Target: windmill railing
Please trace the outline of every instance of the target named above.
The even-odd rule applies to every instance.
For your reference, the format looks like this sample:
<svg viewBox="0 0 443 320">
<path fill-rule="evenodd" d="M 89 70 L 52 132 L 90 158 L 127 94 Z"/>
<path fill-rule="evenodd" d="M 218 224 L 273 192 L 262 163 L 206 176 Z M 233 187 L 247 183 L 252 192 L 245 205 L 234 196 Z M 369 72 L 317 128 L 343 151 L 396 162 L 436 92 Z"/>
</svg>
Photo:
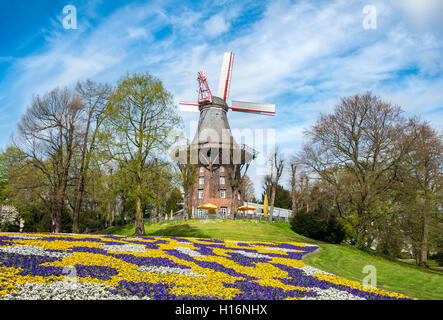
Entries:
<svg viewBox="0 0 443 320">
<path fill-rule="evenodd" d="M 144 221 L 146 223 L 159 223 L 175 221 L 201 220 L 215 220 L 234 219 L 229 216 L 223 216 L 215 214 L 207 214 L 203 216 L 195 216 L 191 218 L 187 218 L 183 216 L 175 216 L 166 218 L 165 216 L 154 218 L 145 218 Z M 240 214 L 235 215 L 235 220 L 241 220 L 262 221 L 269 221 L 269 218 L 262 215 Z M 289 222 L 289 218 L 280 216 L 274 216 L 272 221 L 278 222 L 276 221 L 283 222 Z"/>
</svg>

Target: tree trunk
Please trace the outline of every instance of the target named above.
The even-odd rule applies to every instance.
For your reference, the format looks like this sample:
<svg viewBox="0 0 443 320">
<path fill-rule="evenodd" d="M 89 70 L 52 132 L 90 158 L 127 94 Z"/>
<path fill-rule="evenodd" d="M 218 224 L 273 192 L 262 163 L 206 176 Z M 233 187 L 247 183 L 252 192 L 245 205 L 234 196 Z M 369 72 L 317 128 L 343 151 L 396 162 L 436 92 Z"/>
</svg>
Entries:
<svg viewBox="0 0 443 320">
<path fill-rule="evenodd" d="M 79 179 L 79 181 L 76 192 L 76 198 L 73 213 L 73 221 L 72 232 L 75 233 L 79 233 L 79 217 L 82 200 L 84 187 L 84 182 L 83 175 L 81 172 Z"/>
<path fill-rule="evenodd" d="M 291 166 L 291 191 L 292 209 L 292 217 L 295 217 L 296 211 L 296 167 L 293 163 Z"/>
<path fill-rule="evenodd" d="M 420 260 L 419 265 L 427 267 L 427 262 L 428 242 L 429 232 L 428 217 L 427 213 L 426 208 L 424 208 L 423 213 L 423 226 L 422 224 L 423 232 L 423 236 L 420 249 Z"/>
<path fill-rule="evenodd" d="M 234 219 L 234 215 L 237 201 L 238 188 L 234 187 L 232 191 L 232 196 L 231 209 L 230 218 L 233 219 Z"/>
<path fill-rule="evenodd" d="M 64 196 L 63 198 L 62 194 L 58 194 L 57 197 L 56 211 L 55 215 L 56 224 L 56 228 L 55 232 L 58 233 L 62 233 L 62 215 L 64 207 L 63 200 L 64 202 Z"/>
<path fill-rule="evenodd" d="M 273 183 L 272 186 L 271 199 L 270 203 L 270 207 L 269 220 L 270 221 L 272 222 L 274 209 L 274 204 L 275 200 L 276 192 L 277 185 Z"/>
<path fill-rule="evenodd" d="M 144 224 L 143 217 L 142 204 L 142 200 L 140 195 L 137 195 L 136 200 L 136 210 L 135 229 L 135 236 L 144 236 L 145 234 Z"/>
</svg>

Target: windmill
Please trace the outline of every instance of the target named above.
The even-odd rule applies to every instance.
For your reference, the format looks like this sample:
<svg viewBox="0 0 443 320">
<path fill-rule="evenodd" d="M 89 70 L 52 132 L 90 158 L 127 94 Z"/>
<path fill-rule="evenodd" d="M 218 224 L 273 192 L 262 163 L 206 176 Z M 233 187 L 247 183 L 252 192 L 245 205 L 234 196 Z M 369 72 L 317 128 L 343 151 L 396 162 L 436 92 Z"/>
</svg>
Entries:
<svg viewBox="0 0 443 320">
<path fill-rule="evenodd" d="M 180 111 L 197 112 L 200 104 L 211 103 L 213 99 L 212 93 L 207 82 L 207 75 L 203 70 L 197 73 L 197 80 L 199 84 L 198 100 L 196 103 L 188 102 L 179 102 Z M 219 80 L 217 97 L 221 99 L 226 103 L 229 96 L 232 74 L 234 59 L 234 55 L 231 51 L 230 53 L 225 53 Z M 232 100 L 231 105 L 228 109 L 238 112 L 255 113 L 269 115 L 275 115 L 275 104 L 269 104 Z"/>
<path fill-rule="evenodd" d="M 266 115 L 275 115 L 275 104 L 254 103 L 232 100 L 229 107 L 227 101 L 230 89 L 234 59 L 234 53 L 225 53 L 220 75 L 217 96 L 213 96 L 207 81 L 207 74 L 203 71 L 198 72 L 197 79 L 199 85 L 197 102 L 179 102 L 180 111 L 200 112 L 200 117 L 197 132 L 190 146 L 191 154 L 198 155 L 198 164 L 200 165 L 199 178 L 194 188 L 199 191 L 194 193 L 192 201 L 194 207 L 206 203 L 212 203 L 218 206 L 224 215 L 229 215 L 229 210 L 234 211 L 239 207 L 235 204 L 243 199 L 239 193 L 241 176 L 245 174 L 251 162 L 256 156 L 256 151 L 245 145 L 240 145 L 235 142 L 231 132 L 226 113 L 230 110 L 238 112 L 252 113 Z"/>
</svg>

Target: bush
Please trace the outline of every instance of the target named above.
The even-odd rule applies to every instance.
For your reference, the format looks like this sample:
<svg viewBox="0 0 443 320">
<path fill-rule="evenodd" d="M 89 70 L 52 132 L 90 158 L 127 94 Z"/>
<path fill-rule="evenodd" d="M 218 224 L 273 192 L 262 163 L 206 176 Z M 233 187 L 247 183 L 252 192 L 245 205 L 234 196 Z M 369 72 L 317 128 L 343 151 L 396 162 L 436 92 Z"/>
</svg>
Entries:
<svg viewBox="0 0 443 320">
<path fill-rule="evenodd" d="M 8 206 L 2 206 L 1 210 L 0 223 L 0 230 L 10 232 L 14 232 L 19 230 L 19 223 L 20 215 L 18 211 L 17 211 L 15 207 L 7 205 Z"/>
<path fill-rule="evenodd" d="M 341 243 L 344 239 L 346 235 L 342 225 L 339 223 L 335 217 L 330 217 L 329 220 L 322 218 L 319 212 L 314 212 L 308 213 L 304 210 L 303 210 L 296 213 L 295 217 L 290 220 L 292 230 L 299 234 L 313 239 L 327 242 L 337 244 Z"/>
<path fill-rule="evenodd" d="M 437 262 L 439 266 L 443 266 L 443 251 L 440 252 L 439 252 L 435 255 L 435 259 Z"/>
<path fill-rule="evenodd" d="M 443 267 L 443 239 L 439 241 L 437 248 L 437 252 L 432 258 L 436 260 L 439 266 Z"/>
</svg>

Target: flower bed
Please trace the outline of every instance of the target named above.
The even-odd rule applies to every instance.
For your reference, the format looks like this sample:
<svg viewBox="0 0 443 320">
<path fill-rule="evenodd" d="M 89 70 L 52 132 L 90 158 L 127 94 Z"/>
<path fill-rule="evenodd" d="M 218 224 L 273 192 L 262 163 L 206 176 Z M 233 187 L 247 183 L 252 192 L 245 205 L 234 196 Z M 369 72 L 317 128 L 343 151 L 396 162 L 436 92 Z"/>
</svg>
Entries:
<svg viewBox="0 0 443 320">
<path fill-rule="evenodd" d="M 186 299 L 257 299 L 261 300 L 280 299 L 409 299 L 403 295 L 378 289 L 365 288 L 359 283 L 347 280 L 306 265 L 302 260 L 303 255 L 316 250 L 316 246 L 299 243 L 256 242 L 164 237 L 139 237 L 109 236 L 0 233 L 0 299 Z"/>
</svg>

